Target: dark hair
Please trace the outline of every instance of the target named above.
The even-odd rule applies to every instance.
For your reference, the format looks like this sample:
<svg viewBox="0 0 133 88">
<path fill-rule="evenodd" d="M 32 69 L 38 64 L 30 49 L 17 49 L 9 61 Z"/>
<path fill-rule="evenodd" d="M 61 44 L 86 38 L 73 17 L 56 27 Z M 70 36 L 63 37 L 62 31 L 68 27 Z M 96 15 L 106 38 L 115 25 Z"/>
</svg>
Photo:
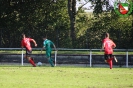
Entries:
<svg viewBox="0 0 133 88">
<path fill-rule="evenodd" d="M 26 34 L 22 33 L 22 36 Z"/>
<path fill-rule="evenodd" d="M 43 38 L 47 38 L 47 34 L 44 34 L 45 35 L 41 37 Z"/>
<path fill-rule="evenodd" d="M 25 33 L 22 33 L 22 38 L 25 34 L 25 37 L 31 38 L 30 34 L 29 36 L 28 34 L 27 37 Z"/>
<path fill-rule="evenodd" d="M 22 37 L 26 36 L 23 32 L 22 34 Z"/>
<path fill-rule="evenodd" d="M 109 33 L 107 33 L 106 32 L 105 37 L 109 37 Z"/>
</svg>

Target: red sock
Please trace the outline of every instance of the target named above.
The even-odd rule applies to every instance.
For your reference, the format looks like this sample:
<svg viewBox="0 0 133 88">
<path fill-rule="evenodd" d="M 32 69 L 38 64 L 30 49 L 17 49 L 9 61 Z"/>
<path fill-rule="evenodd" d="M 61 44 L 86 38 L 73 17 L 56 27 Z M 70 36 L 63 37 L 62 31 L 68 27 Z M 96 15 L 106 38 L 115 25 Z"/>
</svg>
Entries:
<svg viewBox="0 0 133 88">
<path fill-rule="evenodd" d="M 29 62 L 35 67 L 36 67 L 36 66 L 33 60 L 30 58 Z"/>
<path fill-rule="evenodd" d="M 109 64 L 110 62 L 110 69 L 112 69 L 112 60 L 110 60 Z"/>
<path fill-rule="evenodd" d="M 107 60 L 108 63 L 110 67 L 111 70 L 112 68 L 112 62 L 113 58 L 111 58 Z"/>
<path fill-rule="evenodd" d="M 107 62 L 111 61 L 115 58 L 111 58 L 107 60 Z"/>
</svg>

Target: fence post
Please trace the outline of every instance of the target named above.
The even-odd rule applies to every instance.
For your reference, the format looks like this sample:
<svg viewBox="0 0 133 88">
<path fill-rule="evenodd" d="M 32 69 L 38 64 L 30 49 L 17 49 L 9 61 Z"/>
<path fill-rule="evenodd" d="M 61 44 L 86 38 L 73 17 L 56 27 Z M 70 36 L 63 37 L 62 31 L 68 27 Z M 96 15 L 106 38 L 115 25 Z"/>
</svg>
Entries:
<svg viewBox="0 0 133 88">
<path fill-rule="evenodd" d="M 92 65 L 92 60 L 91 62 L 92 58 L 92 51 L 90 49 L 90 68 Z"/>
<path fill-rule="evenodd" d="M 21 64 L 23 67 L 23 50 L 22 48 L 22 53 L 21 60 Z"/>
<path fill-rule="evenodd" d="M 126 52 L 126 66 L 128 69 L 128 49 Z"/>
<path fill-rule="evenodd" d="M 56 63 L 57 55 L 57 51 L 55 51 L 55 65 L 56 67 Z"/>
</svg>

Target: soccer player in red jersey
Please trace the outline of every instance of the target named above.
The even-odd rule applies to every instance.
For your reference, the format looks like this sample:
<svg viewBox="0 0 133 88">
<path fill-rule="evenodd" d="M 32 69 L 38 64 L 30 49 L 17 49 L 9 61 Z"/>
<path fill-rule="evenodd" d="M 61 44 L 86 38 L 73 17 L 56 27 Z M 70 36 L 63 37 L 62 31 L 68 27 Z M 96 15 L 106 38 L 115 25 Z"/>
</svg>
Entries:
<svg viewBox="0 0 133 88">
<path fill-rule="evenodd" d="M 35 62 L 34 64 L 33 57 L 32 59 L 30 55 L 32 54 L 32 51 L 31 42 L 33 42 L 36 47 L 37 45 L 37 44 L 35 40 L 31 38 L 26 37 L 25 34 L 22 34 L 23 39 L 21 41 L 21 47 L 26 49 L 26 59 L 34 66 L 32 67 L 36 67 Z"/>
<path fill-rule="evenodd" d="M 116 46 L 116 45 L 109 37 L 109 33 L 107 33 L 106 32 L 105 37 L 102 41 L 102 49 L 104 49 L 104 54 L 105 62 L 109 64 L 111 70 L 112 68 L 112 60 L 115 60 L 117 63 L 117 60 L 114 55 L 114 58 L 112 54 L 113 54 L 113 48 L 117 47 Z"/>
</svg>

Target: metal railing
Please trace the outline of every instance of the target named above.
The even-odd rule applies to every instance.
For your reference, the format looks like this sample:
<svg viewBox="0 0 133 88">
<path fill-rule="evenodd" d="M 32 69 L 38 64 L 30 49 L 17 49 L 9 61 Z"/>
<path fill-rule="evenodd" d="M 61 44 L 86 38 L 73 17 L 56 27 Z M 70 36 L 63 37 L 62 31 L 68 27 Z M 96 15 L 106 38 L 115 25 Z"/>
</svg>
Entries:
<svg viewBox="0 0 133 88">
<path fill-rule="evenodd" d="M 89 57 L 89 62 L 90 62 L 89 66 L 92 67 L 92 54 L 93 56 L 92 52 L 95 51 L 99 51 L 99 53 L 101 49 L 75 49 L 61 48 L 57 48 L 58 51 L 87 51 L 90 58 Z M 128 67 L 128 61 L 129 57 L 128 59 L 129 52 L 132 52 L 133 50 L 133 49 L 114 49 L 114 53 L 115 51 L 124 52 L 125 52 L 126 58 L 126 67 Z M 0 50 L 22 50 L 22 52 L 21 55 L 22 53 L 21 60 L 21 64 L 23 67 L 23 52 L 22 48 L 0 48 Z M 58 55 L 56 50 L 54 54 L 55 54 L 55 67 L 56 65 L 57 57 Z M 41 50 L 41 48 L 33 48 L 33 50 Z"/>
</svg>

